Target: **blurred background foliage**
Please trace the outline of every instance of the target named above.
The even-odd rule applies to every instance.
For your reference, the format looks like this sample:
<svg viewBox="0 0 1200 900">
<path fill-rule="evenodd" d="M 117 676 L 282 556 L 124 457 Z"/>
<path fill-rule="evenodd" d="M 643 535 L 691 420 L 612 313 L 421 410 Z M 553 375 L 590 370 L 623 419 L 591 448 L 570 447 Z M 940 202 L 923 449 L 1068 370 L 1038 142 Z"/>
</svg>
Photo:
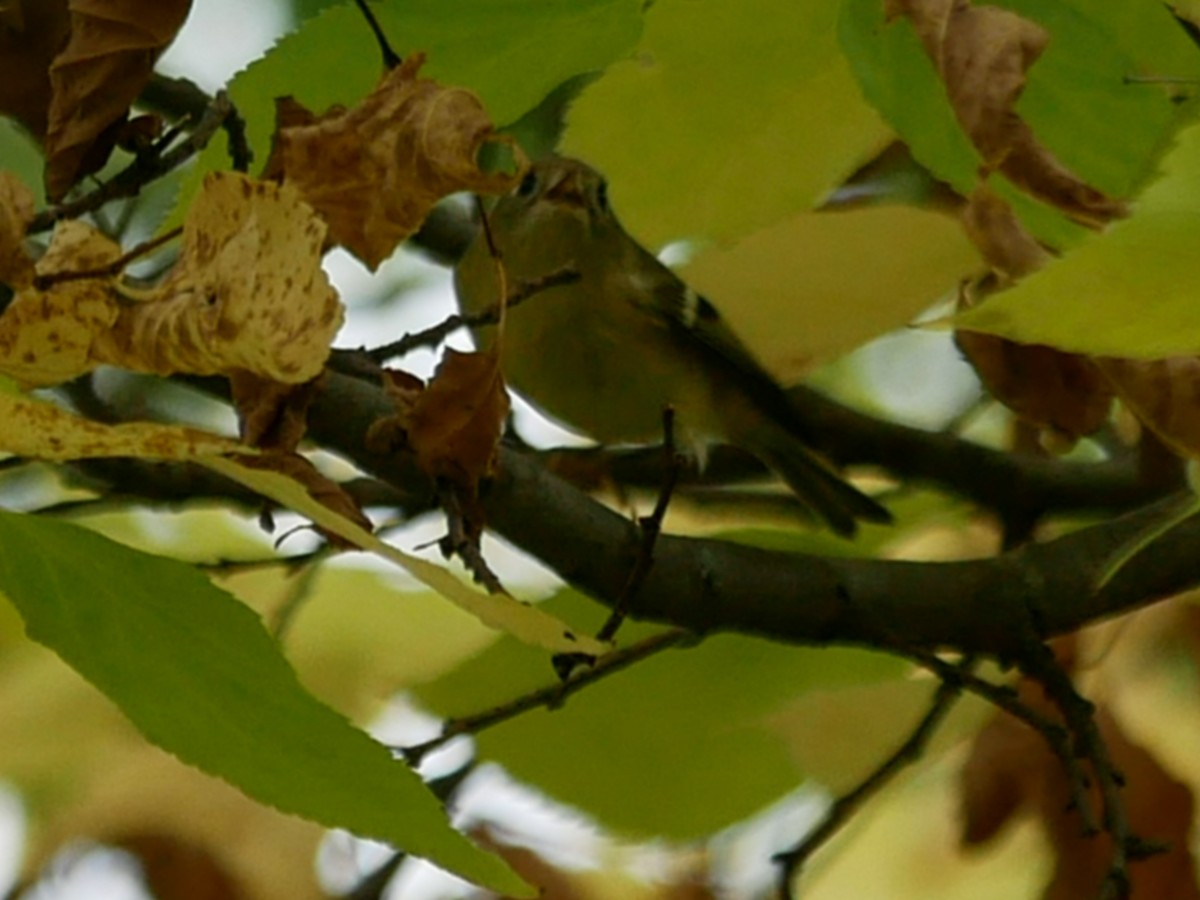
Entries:
<svg viewBox="0 0 1200 900">
<path fill-rule="evenodd" d="M 879 2 L 769 0 L 607 0 L 388 2 L 374 6 L 399 53 L 428 52 L 427 75 L 472 88 L 528 148 L 560 147 L 604 169 L 621 219 L 650 247 L 668 249 L 782 379 L 810 376 L 822 389 L 886 416 L 1008 447 L 1011 418 L 982 401 L 978 382 L 944 333 L 906 330 L 913 317 L 944 305 L 983 261 L 947 208 L 946 187 L 969 193 L 978 165 L 911 30 L 883 25 Z M 504 768 L 478 767 L 458 791 L 459 815 L 475 834 L 502 846 L 510 863 L 552 885 L 547 898 L 770 896 L 773 852 L 788 848 L 829 803 L 899 743 L 923 713 L 935 685 L 893 660 L 863 651 L 775 646 L 727 636 L 659 657 L 582 693 L 556 712 L 537 711 L 447 750 L 432 768 L 450 772 L 471 754 Z M 43 877 L 25 896 L 51 899 L 112 882 L 167 898 L 313 898 L 357 889 L 387 853 L 258 805 L 146 743 L 110 703 L 48 651 L 26 640 L 12 608 L 0 603 L 0 773 L 5 779 L 0 885 Z M 551 680 L 544 657 L 489 632 L 447 604 L 359 558 L 326 559 L 304 533 L 282 541 L 283 564 L 249 511 L 196 502 L 161 511 L 92 502 L 88 488 L 43 467 L 0 471 L 0 502 L 11 509 L 61 505 L 58 514 L 130 545 L 199 564 L 271 624 L 288 623 L 281 640 L 305 687 L 388 742 L 411 743 L 431 734 L 437 716 L 466 714 Z M 1185 79 L 1200 71 L 1195 45 L 1156 3 L 1004 2 L 1057 34 L 1019 106 L 1039 136 L 1088 179 L 1121 198 L 1154 178 L 1192 104 L 1189 88 L 1127 84 L 1122 77 L 1147 70 Z M 1036 896 L 1054 864 L 1035 817 L 1024 817 L 999 840 L 966 853 L 960 846 L 963 764 L 989 710 L 964 700 L 916 767 L 870 805 L 805 873 L 806 898 L 999 898 Z M 228 82 L 260 160 L 265 158 L 276 95 L 291 94 L 315 109 L 357 99 L 378 77 L 378 58 L 354 5 L 316 0 L 253 4 L 197 0 L 190 22 L 159 68 L 212 89 Z M 1200 782 L 1195 756 L 1197 619 L 1187 598 L 1087 634 L 1081 669 L 1092 694 L 1189 789 Z M 1000 548 L 997 525 L 948 496 L 907 488 L 894 499 L 897 527 L 871 530 L 852 548 L 798 527 L 785 510 L 677 504 L 667 527 L 777 548 L 938 560 L 987 556 Z M 354 347 L 438 321 L 451 309 L 445 270 L 404 252 L 372 276 L 338 252 L 327 264 L 351 312 L 339 344 Z M 112 405 L 229 430 L 228 412 L 200 397 L 117 373 L 102 373 L 97 386 Z M 165 179 L 117 216 L 131 241 L 172 222 L 222 151 L 216 147 L 191 170 Z M 506 581 L 578 623 L 598 618 L 598 610 L 511 549 L 492 541 L 487 552 Z M 1030 231 L 1057 250 L 1094 240 L 1065 216 L 1002 185 Z M 398 869 L 394 898 L 472 897 L 472 889 L 411 860 Z M 41 182 L 37 153 L 14 126 L 0 122 L 0 161 L 34 186 Z M 1122 265 L 1185 281 L 1193 263 L 1164 272 L 1155 246 L 1138 242 Z M 424 515 L 389 534 L 408 549 L 438 536 L 438 519 Z M 517 418 L 536 444 L 561 437 L 525 412 Z M 870 168 L 901 137 L 909 153 L 896 166 Z M 405 362 L 422 374 L 434 363 L 428 352 Z M 1177 239 L 1195 247 L 1195 215 Z M 96 856 L 94 842 L 132 856 Z"/>
</svg>

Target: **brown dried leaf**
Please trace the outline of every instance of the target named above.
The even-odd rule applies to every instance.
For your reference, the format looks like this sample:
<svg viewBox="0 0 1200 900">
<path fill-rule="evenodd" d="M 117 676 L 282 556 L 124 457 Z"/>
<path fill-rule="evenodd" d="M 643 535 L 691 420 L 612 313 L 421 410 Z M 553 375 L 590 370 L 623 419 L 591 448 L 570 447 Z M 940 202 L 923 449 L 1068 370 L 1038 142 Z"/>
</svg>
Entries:
<svg viewBox="0 0 1200 900">
<path fill-rule="evenodd" d="M 963 223 L 968 236 L 979 250 L 988 264 L 1007 281 L 1015 281 L 1041 268 L 1051 259 L 1051 255 L 1023 226 L 1009 203 L 982 181 L 971 194 L 961 212 Z"/>
<path fill-rule="evenodd" d="M 78 376 L 94 367 L 94 349 L 97 341 L 111 329 L 120 316 L 120 306 L 106 280 L 89 279 L 56 283 L 43 292 L 30 285 L 19 291 L 0 317 L 0 371 L 27 385 L 57 384 Z M 58 225 L 46 254 L 36 264 L 37 275 L 45 275 L 100 268 L 120 258 L 120 247 L 90 226 L 78 221 L 64 221 Z"/>
<path fill-rule="evenodd" d="M 1098 225 L 1128 213 L 1126 205 L 1082 181 L 1039 142 L 1028 124 L 1016 112 L 1016 103 L 1025 87 L 1027 71 L 1042 53 L 1050 38 L 1042 27 L 1010 11 L 992 6 L 974 6 L 967 0 L 885 0 L 888 16 L 907 16 L 939 72 L 960 125 L 982 155 L 986 171 L 998 170 L 1027 192 L 1081 221 Z"/>
<path fill-rule="evenodd" d="M 24 241 L 27 226 L 34 214 L 34 197 L 26 185 L 10 172 L 0 171 L 0 282 L 15 290 L 20 290 L 31 285 L 35 272 L 34 263 L 26 249 Z"/>
<path fill-rule="evenodd" d="M 85 175 L 99 169 L 106 160 L 130 106 L 149 79 L 155 59 L 170 43 L 190 12 L 191 0 L 70 0 L 70 35 L 67 45 L 55 58 L 48 73 L 52 92 L 45 140 L 47 193 L 52 201 L 60 198 Z"/>
<path fill-rule="evenodd" d="M 332 340 L 342 322 L 343 309 L 321 266 L 325 227 L 293 188 L 251 179 L 238 173 L 210 173 L 185 222 L 182 259 L 152 300 L 126 307 L 111 334 L 96 349 L 97 360 L 133 369 L 158 373 L 227 374 L 243 370 L 280 382 L 295 384 L 309 381 L 321 372 Z"/>
<path fill-rule="evenodd" d="M 1193 357 L 1177 357 L 1161 360 L 1149 361 L 1108 358 L 1095 358 L 1095 364 L 1115 389 L 1122 401 L 1143 425 L 1149 428 L 1177 454 L 1187 457 L 1200 457 L 1200 359 Z"/>
<path fill-rule="evenodd" d="M 497 447 L 510 406 L 496 352 L 463 353 L 448 349 L 427 389 L 417 397 L 407 417 L 407 437 L 419 467 L 433 478 L 443 478 L 475 494 L 479 481 L 494 471 L 497 459 Z"/>
<path fill-rule="evenodd" d="M 142 831 L 111 838 L 106 842 L 124 850 L 138 859 L 147 888 L 156 900 L 244 900 L 248 895 L 239 885 L 230 868 L 218 858 L 210 848 L 168 832 Z"/>
<path fill-rule="evenodd" d="M 1079 437 L 1094 433 L 1109 419 L 1114 391 L 1089 358 L 1063 352 L 1046 346 L 1021 344 L 985 333 L 957 330 L 954 340 L 989 392 L 1028 424 L 1050 430 L 1054 439 L 1050 446 L 1058 447 L 1064 437 L 1067 450 Z M 961 213 L 966 231 L 1000 279 L 990 290 L 1010 284 L 1039 269 L 1052 257 L 1023 227 L 1009 204 L 985 183 L 979 184 Z M 960 308 L 969 300 L 965 292 L 960 297 Z"/>
<path fill-rule="evenodd" d="M 307 411 L 316 395 L 322 376 L 299 385 L 281 383 L 246 372 L 234 372 L 229 377 L 233 404 L 238 411 L 243 442 L 258 448 L 286 452 L 294 452 L 307 429 Z"/>
<path fill-rule="evenodd" d="M 1044 822 L 1057 864 L 1041 900 L 1066 900 L 1097 896 L 1112 860 L 1112 845 L 1108 835 L 1086 836 L 1078 811 L 1072 805 L 1066 772 L 1038 734 L 1014 718 L 1000 712 L 977 736 L 960 778 L 964 845 L 972 846 L 990 842 L 1019 811 L 1033 808 Z M 1189 788 L 1165 771 L 1148 750 L 1132 741 L 1109 710 L 1101 706 L 1096 713 L 1097 725 L 1117 770 L 1125 776 L 1123 795 L 1132 832 L 1141 838 L 1168 843 L 1167 852 L 1131 864 L 1132 900 L 1197 900 L 1200 896 L 1188 843 L 1194 802 Z M 1061 720 L 1039 687 L 1025 679 L 1018 687 L 1022 702 L 1044 716 Z M 1089 800 L 1095 807 L 1100 803 L 1099 789 L 1093 786 Z"/>
<path fill-rule="evenodd" d="M 334 109 L 319 117 L 305 116 L 294 101 L 282 106 L 278 114 L 283 124 L 278 130 L 268 171 L 281 172 L 286 183 L 294 184 L 330 225 L 330 236 L 373 269 L 418 228 L 434 204 L 449 193 L 468 190 L 484 193 L 506 192 L 518 176 L 480 171 L 475 159 L 485 141 L 502 141 L 521 154 L 511 139 L 496 135 L 479 99 L 466 89 L 444 87 L 431 80 L 416 77 L 425 56 L 414 53 L 399 67 L 388 73 L 372 93 L 351 110 Z"/>
<path fill-rule="evenodd" d="M 1082 436 L 1094 433 L 1108 420 L 1114 391 L 1089 358 L 1067 353 L 1041 345 L 1024 345 L 983 333 L 959 331 L 955 333 L 955 342 L 973 367 L 987 390 L 998 400 L 1028 423 L 1048 429 L 1072 442 Z"/>
<path fill-rule="evenodd" d="M 385 392 L 392 402 L 396 410 L 395 414 L 378 418 L 370 425 L 365 439 L 366 445 L 374 454 L 390 454 L 408 447 L 407 429 L 409 416 L 416 401 L 425 390 L 425 382 L 410 373 L 397 369 L 384 369 L 382 373 L 382 384 Z"/>
<path fill-rule="evenodd" d="M 67 0 L 12 0 L 4 7 L 6 14 L 0 25 L 0 113 L 18 120 L 39 140 L 45 136 L 51 100 L 50 64 L 68 39 L 70 24 Z"/>
</svg>

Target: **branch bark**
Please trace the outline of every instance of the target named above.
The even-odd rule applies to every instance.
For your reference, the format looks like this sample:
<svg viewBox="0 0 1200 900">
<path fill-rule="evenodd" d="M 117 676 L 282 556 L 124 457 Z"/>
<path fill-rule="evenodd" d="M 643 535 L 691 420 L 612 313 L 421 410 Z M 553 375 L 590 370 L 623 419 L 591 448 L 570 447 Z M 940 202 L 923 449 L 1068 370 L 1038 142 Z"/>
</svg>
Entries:
<svg viewBox="0 0 1200 900">
<path fill-rule="evenodd" d="M 942 563 L 830 558 L 767 551 L 718 541 L 665 535 L 656 543 L 654 564 L 629 612 L 632 617 L 676 625 L 696 632 L 735 631 L 786 642 L 920 648 L 949 648 L 1007 658 L 1017 658 L 1030 641 L 1072 631 L 1087 623 L 1142 606 L 1200 583 L 1200 518 L 1193 518 L 1156 540 L 1099 590 L 1094 588 L 1114 551 L 1163 515 L 1163 506 L 1156 503 L 1111 521 L 988 559 Z M 491 529 L 547 564 L 571 584 L 610 607 L 618 600 L 637 552 L 638 538 L 634 524 L 546 471 L 526 455 L 505 448 L 500 473 L 484 499 Z M 391 411 L 383 392 L 365 382 L 331 373 L 310 412 L 310 436 L 402 490 L 418 490 L 422 478 L 403 457 L 371 454 L 362 442 L 370 421 Z"/>
</svg>

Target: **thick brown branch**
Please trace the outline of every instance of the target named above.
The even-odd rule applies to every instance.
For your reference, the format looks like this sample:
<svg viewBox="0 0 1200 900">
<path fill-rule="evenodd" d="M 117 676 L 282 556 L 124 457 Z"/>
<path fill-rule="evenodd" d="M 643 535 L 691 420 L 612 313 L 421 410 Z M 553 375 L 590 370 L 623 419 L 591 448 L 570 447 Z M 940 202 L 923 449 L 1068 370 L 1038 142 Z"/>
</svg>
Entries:
<svg viewBox="0 0 1200 900">
<path fill-rule="evenodd" d="M 1039 515 L 1080 511 L 1104 513 L 1124 512 L 1183 486 L 1181 466 L 1163 461 L 1156 478 L 1147 478 L 1133 457 L 1097 463 L 1075 463 L 1049 457 L 999 451 L 960 438 L 951 433 L 930 431 L 895 423 L 857 412 L 804 386 L 789 391 L 801 418 L 807 422 L 818 449 L 840 466 L 876 466 L 907 483 L 923 483 L 939 487 L 996 512 L 1004 521 L 1017 521 Z M 661 454 L 653 448 L 613 449 L 551 450 L 547 456 L 570 464 L 572 458 L 596 457 L 588 468 L 599 468 L 619 484 L 653 490 L 661 481 Z M 750 455 L 734 448 L 720 447 L 712 450 L 704 473 L 685 472 L 681 485 L 728 484 L 767 474 L 765 469 Z"/>
<path fill-rule="evenodd" d="M 783 641 L 950 648 L 1010 658 L 1018 657 L 1033 631 L 1042 638 L 1071 631 L 1091 621 L 1136 608 L 1200 583 L 1200 556 L 1193 551 L 1200 536 L 1200 519 L 1189 520 L 1157 540 L 1098 591 L 1094 587 L 1114 550 L 1162 514 L 1152 507 L 1042 544 L 1032 545 L 987 560 L 935 563 L 829 558 L 774 552 L 716 541 L 663 535 L 656 545 L 655 563 L 630 611 L 632 616 L 676 625 L 700 633 L 717 630 L 738 631 Z M 502 453 L 501 473 L 485 498 L 490 527 L 556 570 L 564 579 L 611 607 L 621 593 L 637 542 L 632 523 L 547 472 L 526 456 L 508 449 Z M 372 455 L 361 441 L 371 420 L 391 410 L 380 389 L 348 377 L 331 375 L 310 413 L 311 436 L 398 487 L 421 478 L 401 457 Z"/>
</svg>

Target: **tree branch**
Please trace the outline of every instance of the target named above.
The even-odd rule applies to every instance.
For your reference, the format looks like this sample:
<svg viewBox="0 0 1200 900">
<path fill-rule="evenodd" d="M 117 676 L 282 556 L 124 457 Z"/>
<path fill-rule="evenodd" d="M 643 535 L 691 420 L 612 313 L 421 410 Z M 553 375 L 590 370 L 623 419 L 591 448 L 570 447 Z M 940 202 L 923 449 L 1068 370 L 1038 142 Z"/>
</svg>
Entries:
<svg viewBox="0 0 1200 900">
<path fill-rule="evenodd" d="M 1115 550 L 1162 515 L 1156 504 L 1117 519 L 989 559 L 938 563 L 830 558 L 775 552 L 710 540 L 663 535 L 655 546 L 655 563 L 630 609 L 632 617 L 672 624 L 694 632 L 735 631 L 788 642 L 955 649 L 1010 659 L 1019 657 L 1032 633 L 1043 638 L 1072 631 L 1092 621 L 1142 606 L 1200 583 L 1200 556 L 1193 551 L 1200 538 L 1200 518 L 1189 519 L 1137 555 L 1099 591 L 1094 586 Z M 500 473 L 484 498 L 490 527 L 558 572 L 566 581 L 611 607 L 620 596 L 638 543 L 633 524 L 551 474 L 525 455 L 503 448 Z M 377 387 L 332 372 L 310 412 L 310 436 L 402 490 L 412 490 L 424 480 L 404 457 L 372 454 L 362 440 L 373 418 L 390 413 L 390 404 Z"/>
<path fill-rule="evenodd" d="M 1182 465 L 1164 458 L 1148 473 L 1134 456 L 1094 463 L 1077 463 L 1049 457 L 1005 452 L 986 447 L 943 431 L 927 431 L 860 413 L 805 386 L 789 390 L 799 417 L 806 422 L 820 452 L 840 466 L 878 466 L 906 483 L 923 483 L 942 488 L 996 512 L 1004 521 L 1019 521 L 1048 514 L 1068 512 L 1113 513 L 1126 511 L 1183 487 Z M 556 449 L 543 454 L 554 467 L 599 469 L 619 484 L 654 490 L 662 479 L 662 456 L 653 448 L 617 449 Z M 685 470 L 680 486 L 727 484 L 767 475 L 767 470 L 750 455 L 733 447 L 716 447 L 710 453 L 705 471 Z"/>
</svg>

